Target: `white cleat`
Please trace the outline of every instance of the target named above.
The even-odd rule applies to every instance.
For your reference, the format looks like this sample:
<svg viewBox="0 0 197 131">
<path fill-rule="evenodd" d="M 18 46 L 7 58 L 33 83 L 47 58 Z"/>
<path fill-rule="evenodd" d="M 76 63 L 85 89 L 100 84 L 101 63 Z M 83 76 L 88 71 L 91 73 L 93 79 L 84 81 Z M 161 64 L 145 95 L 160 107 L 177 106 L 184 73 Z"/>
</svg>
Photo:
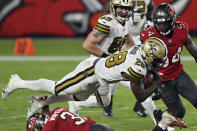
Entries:
<svg viewBox="0 0 197 131">
<path fill-rule="evenodd" d="M 69 106 L 69 110 L 70 112 L 75 114 L 79 114 L 80 107 L 79 107 L 75 101 L 68 101 Z"/>
<path fill-rule="evenodd" d="M 40 97 L 35 96 L 31 96 L 30 98 L 29 105 L 30 103 L 30 108 L 28 108 L 27 119 L 28 119 L 40 109 L 44 106 L 44 102 L 43 101 L 38 98 Z"/>
<path fill-rule="evenodd" d="M 3 89 L 2 94 L 2 99 L 4 100 L 8 99 L 9 95 L 11 95 L 17 88 L 15 86 L 15 82 L 17 82 L 21 80 L 19 76 L 16 74 L 13 75 L 12 74 L 6 87 L 6 88 Z"/>
</svg>

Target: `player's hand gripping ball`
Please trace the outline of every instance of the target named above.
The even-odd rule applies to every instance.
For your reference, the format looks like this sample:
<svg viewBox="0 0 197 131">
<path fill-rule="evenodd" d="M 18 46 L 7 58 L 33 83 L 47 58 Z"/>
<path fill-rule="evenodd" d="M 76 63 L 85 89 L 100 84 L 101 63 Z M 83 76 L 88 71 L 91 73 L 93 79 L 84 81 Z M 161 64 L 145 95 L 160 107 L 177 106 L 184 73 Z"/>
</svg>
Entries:
<svg viewBox="0 0 197 131">
<path fill-rule="evenodd" d="M 145 89 L 152 85 L 154 80 L 154 77 L 152 73 L 148 72 L 144 78 L 143 80 L 144 88 Z"/>
</svg>

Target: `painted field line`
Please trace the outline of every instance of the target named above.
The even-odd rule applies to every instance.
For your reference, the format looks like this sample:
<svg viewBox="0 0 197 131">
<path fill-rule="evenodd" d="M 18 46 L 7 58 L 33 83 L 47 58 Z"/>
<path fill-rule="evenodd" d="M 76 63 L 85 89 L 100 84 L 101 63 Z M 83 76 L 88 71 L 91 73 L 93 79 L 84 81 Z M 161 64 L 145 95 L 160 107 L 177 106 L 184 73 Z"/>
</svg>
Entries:
<svg viewBox="0 0 197 131">
<path fill-rule="evenodd" d="M 89 57 L 87 56 L 0 56 L 0 61 L 41 61 L 39 62 L 44 61 L 42 62 L 47 61 L 81 61 Z M 183 61 L 194 61 L 193 57 L 189 56 L 182 56 L 181 59 Z"/>
<path fill-rule="evenodd" d="M 89 57 L 85 56 L 0 56 L 0 61 L 81 61 Z"/>
</svg>

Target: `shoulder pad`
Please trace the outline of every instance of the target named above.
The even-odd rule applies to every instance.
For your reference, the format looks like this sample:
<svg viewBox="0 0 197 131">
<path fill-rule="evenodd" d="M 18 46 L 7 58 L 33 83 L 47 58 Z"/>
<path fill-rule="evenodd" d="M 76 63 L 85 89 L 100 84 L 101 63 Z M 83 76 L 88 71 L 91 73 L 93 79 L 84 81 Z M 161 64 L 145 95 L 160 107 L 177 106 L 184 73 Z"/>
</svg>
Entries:
<svg viewBox="0 0 197 131">
<path fill-rule="evenodd" d="M 108 15 L 105 15 L 103 16 L 98 19 L 98 23 L 97 24 L 94 28 L 100 31 L 108 34 L 110 31 L 110 21 L 114 19 Z"/>
</svg>

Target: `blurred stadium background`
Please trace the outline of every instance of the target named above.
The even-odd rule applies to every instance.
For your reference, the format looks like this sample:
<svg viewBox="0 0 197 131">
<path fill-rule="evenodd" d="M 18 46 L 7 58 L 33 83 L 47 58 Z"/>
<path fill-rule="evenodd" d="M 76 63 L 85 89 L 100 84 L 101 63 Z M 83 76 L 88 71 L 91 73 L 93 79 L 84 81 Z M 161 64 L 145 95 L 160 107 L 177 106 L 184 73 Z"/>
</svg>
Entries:
<svg viewBox="0 0 197 131">
<path fill-rule="evenodd" d="M 96 19 L 100 16 L 100 11 L 101 11 L 106 0 L 74 0 L 70 1 L 64 0 L 44 0 L 40 1 L 30 0 L 1 0 L 0 3 L 0 82 L 0 92 L 5 87 L 11 74 L 17 73 L 24 79 L 32 80 L 40 78 L 59 80 L 66 74 L 73 70 L 79 62 L 90 55 L 81 48 L 81 47 L 85 37 L 95 24 Z M 105 123 L 112 127 L 117 131 L 151 131 L 154 125 L 150 117 L 144 118 L 139 117 L 132 109 L 135 103 L 135 99 L 132 93 L 126 87 L 119 86 L 116 92 L 114 100 L 114 117 L 104 117 L 102 108 L 83 108 L 79 114 L 83 116 L 89 116 L 98 123 Z M 29 98 L 30 96 L 35 95 L 41 96 L 46 94 L 37 93 L 23 90 L 24 91 L 17 91 L 6 101 L 0 100 L 0 131 L 25 131 L 26 121 L 26 116 Z M 157 5 L 162 2 L 172 3 L 177 7 L 181 4 L 185 5 L 179 10 L 180 14 L 179 19 L 188 23 L 193 40 L 197 43 L 197 19 L 194 13 L 196 11 L 197 1 L 181 0 L 162 0 L 158 1 L 154 0 L 155 4 Z M 188 102 L 183 97 L 182 99 L 186 108 L 186 114 L 184 119 L 190 127 L 182 130 L 187 131 L 197 131 L 197 110 Z M 186 70 L 195 81 L 197 81 L 197 73 L 196 64 L 193 59 L 189 56 L 188 52 L 184 49 L 182 53 L 182 61 Z M 157 107 L 157 108 L 166 109 L 165 105 L 160 100 L 155 102 Z M 52 108 L 59 106 L 67 108 L 68 106 L 66 102 L 51 105 Z M 26 40 L 23 39 L 19 42 L 17 42 L 20 38 L 31 38 Z M 23 43 L 22 45 L 17 43 Z M 24 54 L 25 50 L 27 54 Z M 176 130 L 180 130 L 178 127 Z"/>
</svg>

